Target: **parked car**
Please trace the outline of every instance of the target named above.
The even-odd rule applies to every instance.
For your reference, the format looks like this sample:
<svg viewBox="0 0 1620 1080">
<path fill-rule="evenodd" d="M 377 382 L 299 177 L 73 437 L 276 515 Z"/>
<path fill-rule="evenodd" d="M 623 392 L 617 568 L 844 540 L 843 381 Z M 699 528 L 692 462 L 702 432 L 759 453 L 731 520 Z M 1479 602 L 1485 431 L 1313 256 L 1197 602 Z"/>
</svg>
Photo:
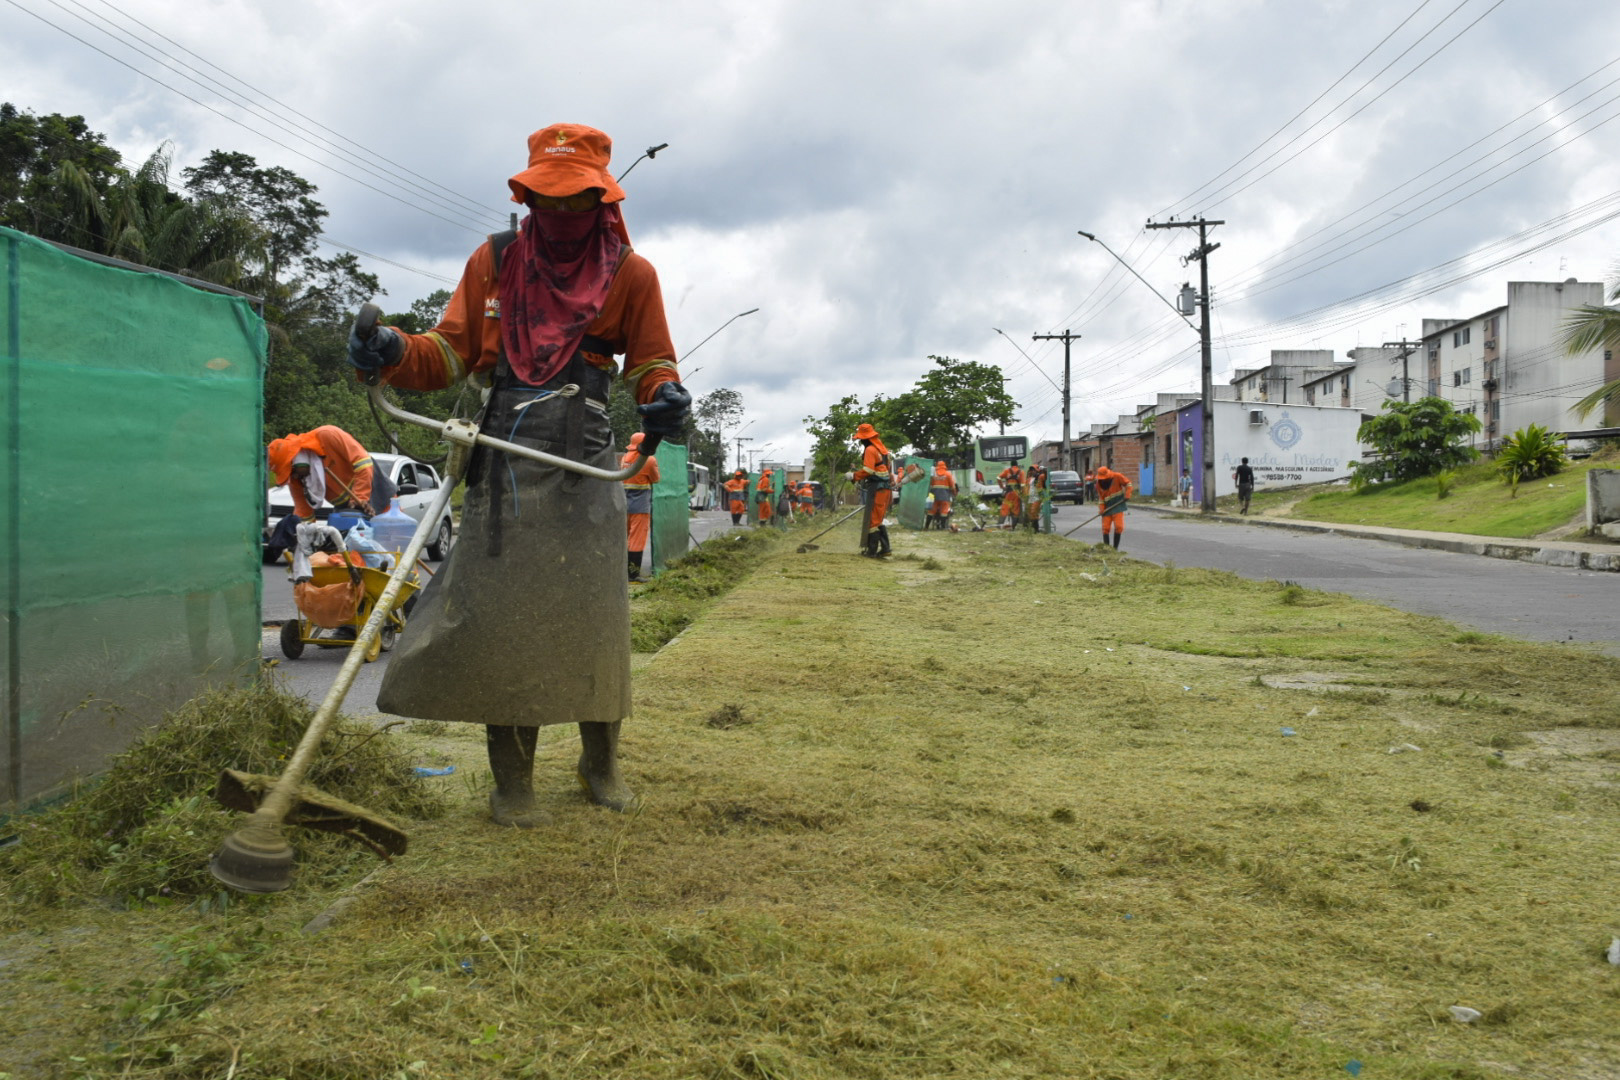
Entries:
<svg viewBox="0 0 1620 1080">
<path fill-rule="evenodd" d="M 374 467 L 392 480 L 398 490 L 398 503 L 403 512 L 420 523 L 443 482 L 433 467 L 400 455 L 375 453 L 371 455 Z M 281 518 L 293 513 L 293 502 L 287 487 L 283 485 L 267 490 L 267 514 L 262 536 L 264 562 L 274 562 L 281 557 L 282 549 L 269 547 L 269 540 Z M 440 561 L 448 555 L 454 535 L 454 525 L 451 513 L 447 506 L 437 529 L 425 549 L 428 559 Z M 333 510 L 332 505 L 324 499 L 316 510 L 317 518 L 325 520 Z"/>
<path fill-rule="evenodd" d="M 1083 484 L 1079 473 L 1075 471 L 1060 470 L 1050 472 L 1048 476 L 1048 486 L 1053 503 L 1068 501 L 1078 505 L 1083 502 Z"/>
</svg>

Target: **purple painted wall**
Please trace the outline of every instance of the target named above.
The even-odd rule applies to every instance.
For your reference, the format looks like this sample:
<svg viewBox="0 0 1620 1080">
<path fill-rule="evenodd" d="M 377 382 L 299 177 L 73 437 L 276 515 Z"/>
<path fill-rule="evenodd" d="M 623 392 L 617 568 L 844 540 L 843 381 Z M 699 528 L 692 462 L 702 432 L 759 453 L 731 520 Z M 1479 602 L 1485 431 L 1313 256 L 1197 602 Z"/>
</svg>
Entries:
<svg viewBox="0 0 1620 1080">
<path fill-rule="evenodd" d="M 1195 504 L 1201 504 L 1203 497 L 1203 418 L 1202 403 L 1194 403 L 1182 407 L 1178 412 L 1175 454 L 1175 467 L 1177 477 L 1183 468 L 1190 470 L 1192 485 L 1191 501 Z"/>
</svg>

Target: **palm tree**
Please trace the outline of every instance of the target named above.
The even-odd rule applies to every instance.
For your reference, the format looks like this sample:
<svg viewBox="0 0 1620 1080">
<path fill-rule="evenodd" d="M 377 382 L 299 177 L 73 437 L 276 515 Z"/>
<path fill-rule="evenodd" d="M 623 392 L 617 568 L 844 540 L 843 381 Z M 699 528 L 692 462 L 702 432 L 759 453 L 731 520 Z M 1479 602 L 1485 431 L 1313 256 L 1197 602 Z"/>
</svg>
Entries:
<svg viewBox="0 0 1620 1080">
<path fill-rule="evenodd" d="M 1620 354 L 1620 308 L 1605 306 L 1580 306 L 1566 320 L 1562 340 L 1569 355 L 1577 355 L 1601 349 Z M 1611 423 L 1617 420 L 1615 413 L 1620 411 L 1620 378 L 1606 383 L 1576 403 L 1572 409 L 1582 420 L 1601 407 L 1605 410 L 1605 421 Z M 1611 284 L 1608 298 L 1612 302 L 1620 299 L 1620 274 L 1614 274 L 1616 280 Z"/>
</svg>

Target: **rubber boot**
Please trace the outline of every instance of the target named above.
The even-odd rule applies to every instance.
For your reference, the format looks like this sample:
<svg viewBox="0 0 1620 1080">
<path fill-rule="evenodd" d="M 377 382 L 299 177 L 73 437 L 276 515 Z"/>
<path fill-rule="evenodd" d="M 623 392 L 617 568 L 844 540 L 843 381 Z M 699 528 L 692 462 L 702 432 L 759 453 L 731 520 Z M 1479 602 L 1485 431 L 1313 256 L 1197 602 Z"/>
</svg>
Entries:
<svg viewBox="0 0 1620 1080">
<path fill-rule="evenodd" d="M 629 580 L 633 582 L 640 580 L 643 560 L 643 551 L 632 551 L 628 553 L 628 562 Z"/>
<path fill-rule="evenodd" d="M 731 516 L 731 523 L 734 527 L 741 523 L 741 515 L 733 513 Z"/>
<path fill-rule="evenodd" d="M 1121 532 L 1117 531 L 1112 534 L 1112 545 L 1116 551 L 1118 550 L 1122 534 Z"/>
<path fill-rule="evenodd" d="M 888 557 L 891 553 L 890 541 L 887 526 L 885 525 L 878 528 L 877 532 L 880 544 L 879 557 Z"/>
<path fill-rule="evenodd" d="M 617 811 L 624 811 L 636 798 L 621 779 L 618 768 L 617 748 L 622 721 L 608 723 L 596 722 L 578 724 L 582 746 L 582 752 L 577 765 L 578 780 L 592 803 Z"/>
<path fill-rule="evenodd" d="M 520 828 L 532 828 L 549 823 L 549 816 L 537 808 L 532 785 L 533 758 L 537 741 L 538 727 L 486 725 L 486 738 L 489 762 L 495 785 L 489 799 L 492 819 L 496 825 Z"/>
<path fill-rule="evenodd" d="M 877 558 L 879 553 L 880 536 L 878 530 L 873 529 L 868 531 L 866 538 L 866 547 L 864 553 L 867 557 Z"/>
</svg>

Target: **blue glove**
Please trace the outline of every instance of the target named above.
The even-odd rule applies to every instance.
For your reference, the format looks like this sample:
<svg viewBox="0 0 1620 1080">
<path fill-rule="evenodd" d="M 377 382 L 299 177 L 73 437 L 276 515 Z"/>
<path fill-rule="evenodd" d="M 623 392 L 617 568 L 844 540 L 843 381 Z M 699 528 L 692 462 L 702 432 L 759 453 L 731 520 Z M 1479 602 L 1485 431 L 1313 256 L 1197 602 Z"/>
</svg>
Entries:
<svg viewBox="0 0 1620 1080">
<path fill-rule="evenodd" d="M 639 406 L 637 410 L 642 417 L 643 430 L 649 435 L 657 435 L 667 438 L 675 438 L 682 435 L 693 397 L 677 382 L 663 382 L 656 388 L 654 400 L 647 404 Z"/>
<path fill-rule="evenodd" d="M 373 372 L 385 367 L 397 366 L 404 357 L 405 344 L 401 335 L 389 327 L 377 326 L 369 340 L 361 339 L 352 329 L 349 336 L 347 357 L 352 366 L 363 371 Z"/>
</svg>

